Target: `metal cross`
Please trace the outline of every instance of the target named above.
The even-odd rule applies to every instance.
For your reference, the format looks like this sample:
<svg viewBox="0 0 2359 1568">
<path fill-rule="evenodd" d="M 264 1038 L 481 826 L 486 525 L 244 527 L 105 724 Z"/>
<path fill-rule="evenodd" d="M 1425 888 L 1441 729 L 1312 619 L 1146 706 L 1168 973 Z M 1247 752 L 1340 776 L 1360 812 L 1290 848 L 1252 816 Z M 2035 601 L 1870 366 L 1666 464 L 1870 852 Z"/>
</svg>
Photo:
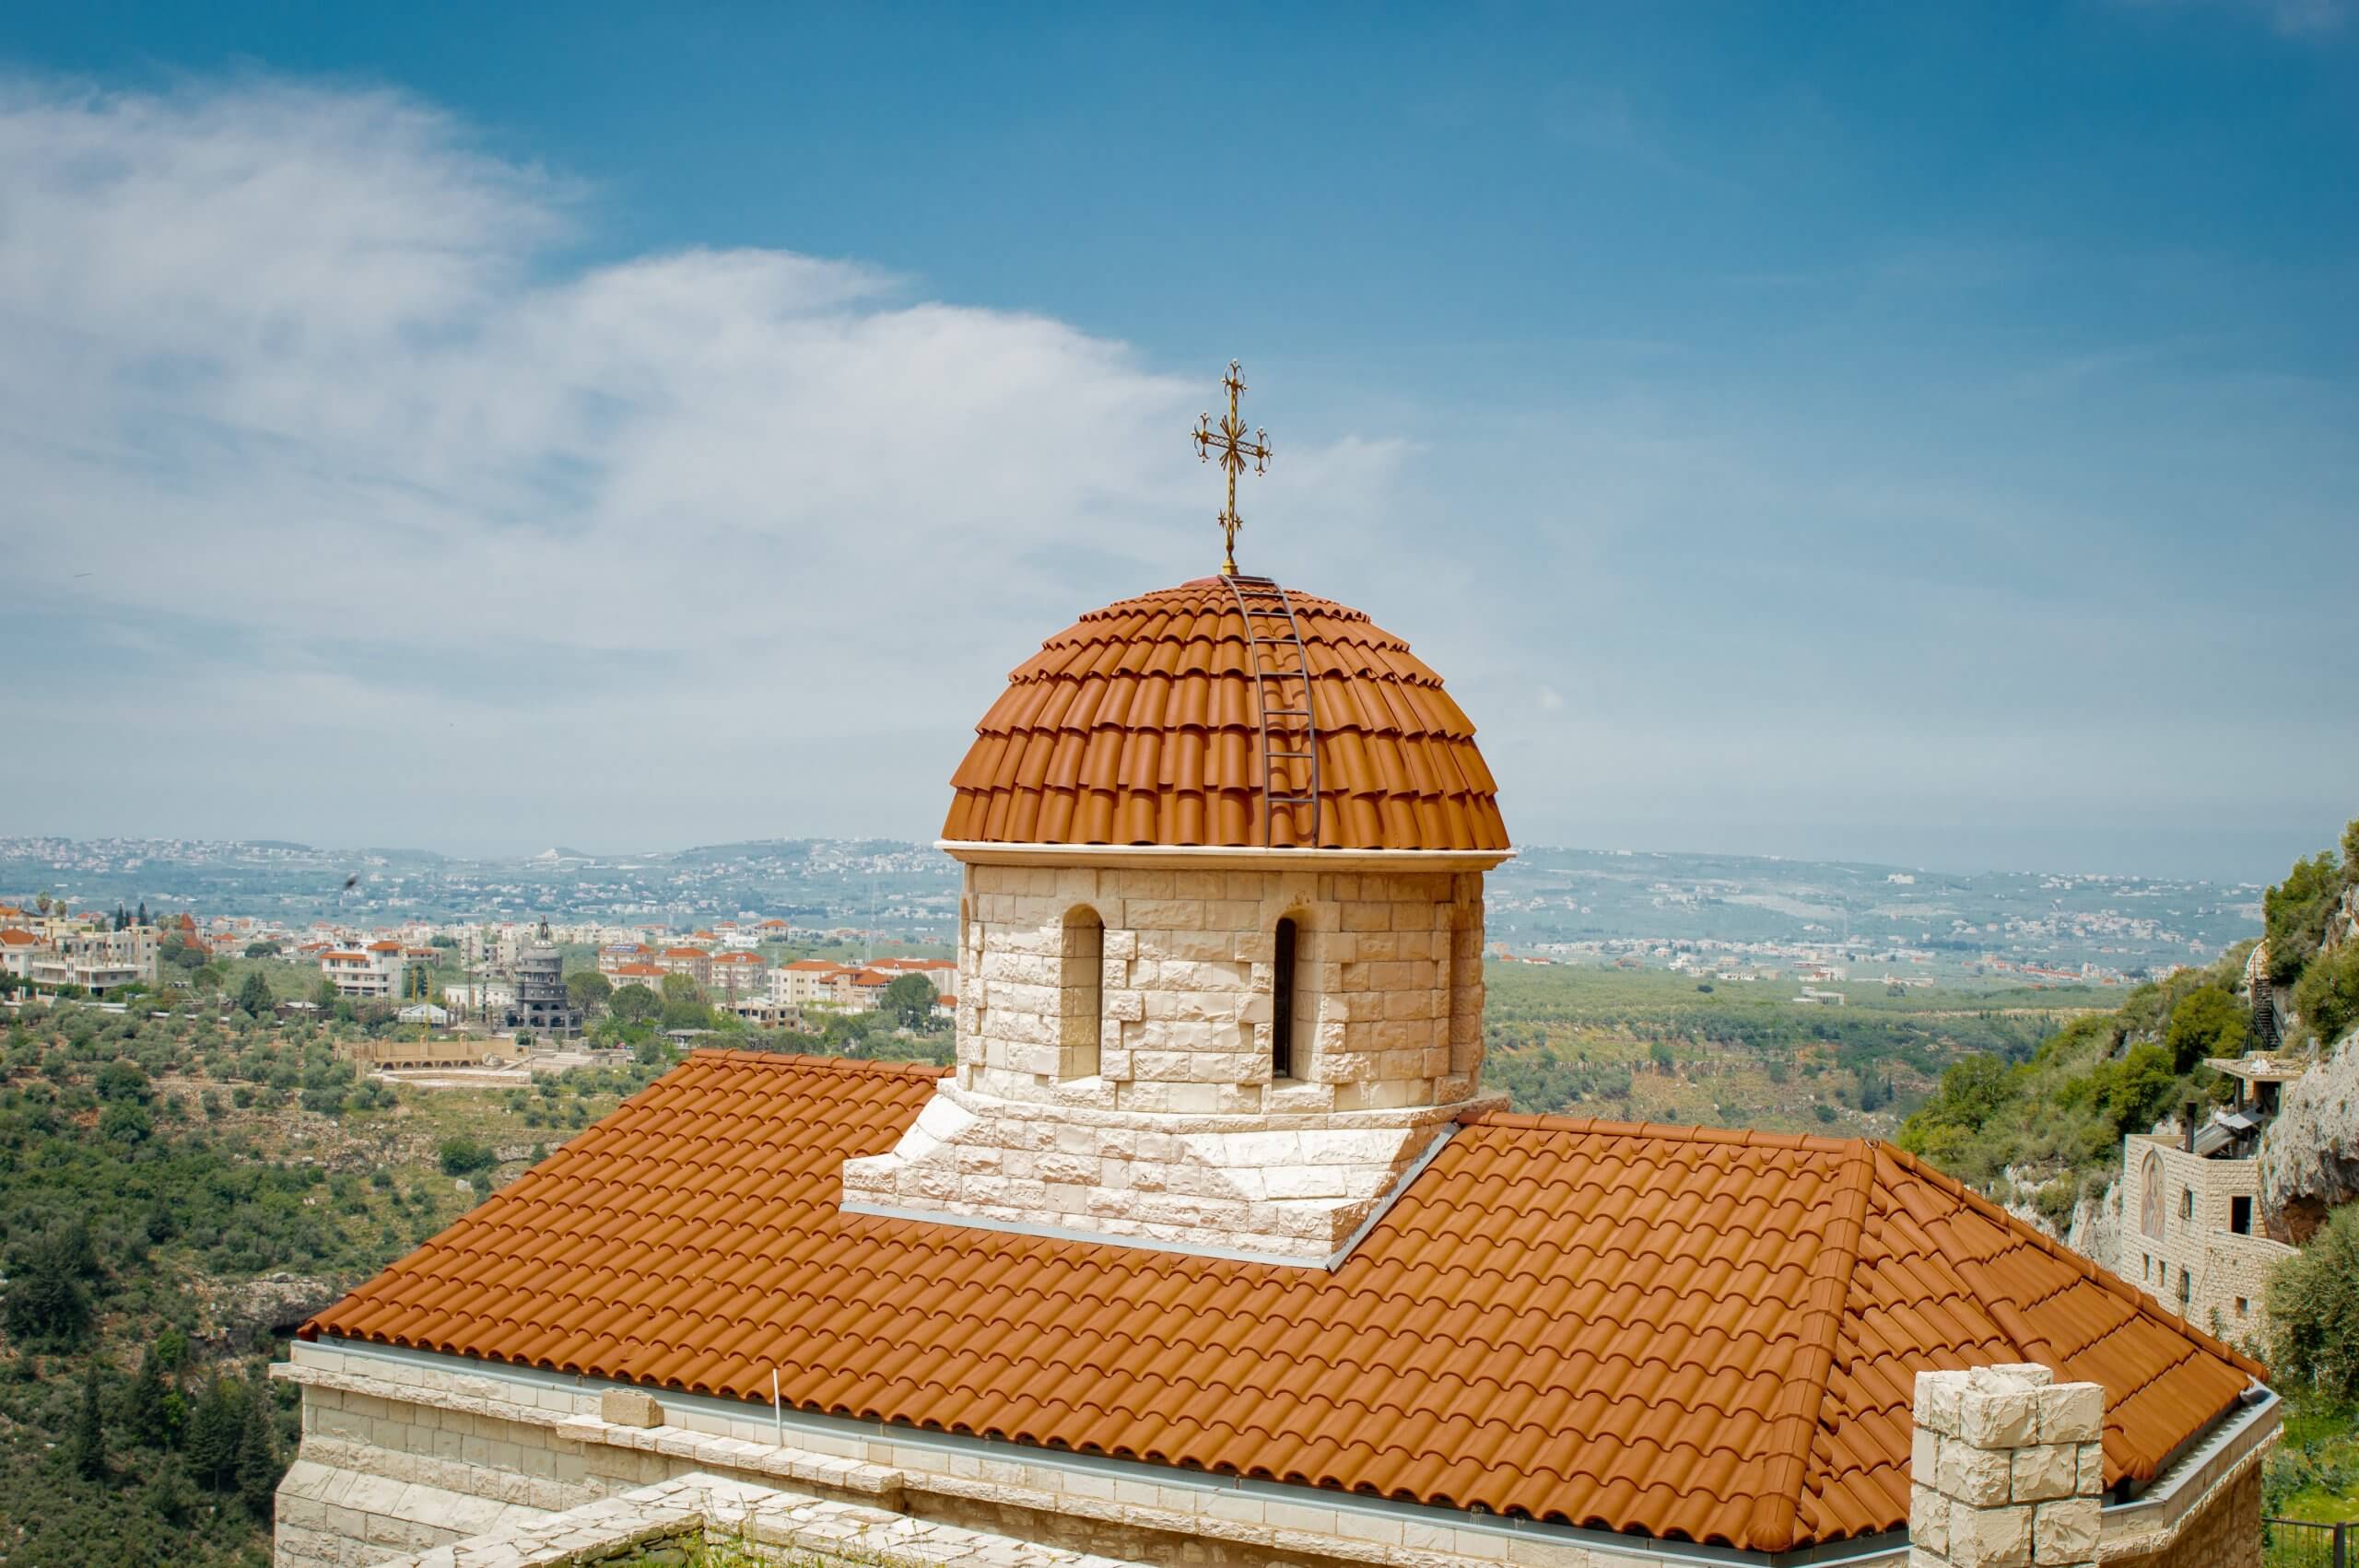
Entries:
<svg viewBox="0 0 2359 1568">
<path fill-rule="evenodd" d="M 1192 436 L 1202 462 L 1217 459 L 1226 474 L 1226 504 L 1218 520 L 1225 534 L 1224 575 L 1234 577 L 1238 571 L 1234 556 L 1234 539 L 1242 522 L 1237 509 L 1237 481 L 1250 458 L 1257 474 L 1264 474 L 1272 454 L 1265 429 L 1256 428 L 1251 441 L 1247 441 L 1238 408 L 1240 395 L 1246 389 L 1239 362 L 1232 359 L 1223 384 L 1228 394 L 1228 413 L 1216 426 L 1209 413 L 1201 414 L 1199 425 Z"/>
</svg>

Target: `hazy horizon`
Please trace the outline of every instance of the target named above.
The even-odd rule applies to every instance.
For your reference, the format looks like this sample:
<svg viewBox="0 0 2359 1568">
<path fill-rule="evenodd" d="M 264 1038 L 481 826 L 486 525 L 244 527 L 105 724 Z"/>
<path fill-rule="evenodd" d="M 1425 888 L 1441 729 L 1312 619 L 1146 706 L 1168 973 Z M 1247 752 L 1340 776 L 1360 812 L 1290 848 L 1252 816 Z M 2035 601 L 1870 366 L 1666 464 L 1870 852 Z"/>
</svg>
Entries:
<svg viewBox="0 0 2359 1568">
<path fill-rule="evenodd" d="M 2282 879 L 2294 860 L 2332 847 L 2340 837 L 2340 824 L 2306 839 L 2294 830 L 2253 830 L 2230 846 L 2217 846 L 2207 861 L 2147 862 L 2130 853 L 2083 852 L 2076 858 L 2062 846 L 2076 842 L 2085 849 L 2096 840 L 2087 833 L 2060 833 L 2054 841 L 2064 858 L 1961 860 L 1875 853 L 1828 853 L 1728 845 L 1518 840 L 1518 851 L 1565 850 L 1588 853 L 1704 857 L 1851 865 L 1939 874 L 1967 875 L 1994 872 L 2119 876 L 2267 886 Z M 775 832 L 693 836 L 672 842 L 602 844 L 559 837 L 535 842 L 349 840 L 285 832 L 110 832 L 65 833 L 0 825 L 0 838 L 61 838 L 83 843 L 106 839 L 198 842 L 291 843 L 322 853 L 422 853 L 466 862 L 525 860 L 554 848 L 603 860 L 669 855 L 740 843 L 826 839 L 931 845 L 935 837 L 904 832 Z M 1907 830 L 1893 830 L 1894 842 L 1906 839 Z"/>
</svg>

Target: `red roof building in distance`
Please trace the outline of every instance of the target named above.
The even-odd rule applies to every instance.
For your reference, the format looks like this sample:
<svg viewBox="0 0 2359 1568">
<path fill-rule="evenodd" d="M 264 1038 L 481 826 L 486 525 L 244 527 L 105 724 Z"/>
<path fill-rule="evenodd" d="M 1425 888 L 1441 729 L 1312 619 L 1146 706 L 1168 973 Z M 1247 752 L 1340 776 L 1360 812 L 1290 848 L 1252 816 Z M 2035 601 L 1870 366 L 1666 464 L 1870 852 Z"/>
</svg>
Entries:
<svg viewBox="0 0 2359 1568">
<path fill-rule="evenodd" d="M 616 943 L 602 947 L 596 960 L 598 971 L 615 981 L 618 971 L 625 966 L 651 964 L 655 950 L 642 943 Z"/>
<path fill-rule="evenodd" d="M 769 993 L 768 968 L 759 954 L 749 952 L 722 952 L 710 956 L 709 986 L 716 994 L 734 999 Z"/>
<path fill-rule="evenodd" d="M 368 1540 L 455 1541 L 454 1515 L 524 1497 L 567 1541 L 629 1497 L 719 1496 L 776 1523 L 777 1541 L 825 1557 L 860 1520 L 898 1560 L 1027 1562 L 1053 1549 L 1129 1562 L 1561 1568 L 2258 1568 L 2259 1462 L 2280 1421 L 2260 1365 L 1920 1161 L 1879 1142 L 1518 1115 L 1484 1081 L 1484 875 L 1514 852 L 1473 724 L 1406 642 L 1350 608 L 1233 569 L 1086 613 L 1012 673 L 955 774 L 941 847 L 961 865 L 948 1067 L 701 1050 L 303 1328 L 284 1375 L 304 1386 L 303 1446 L 278 1495 L 280 1563 L 358 1561 Z M 884 964 L 780 970 L 784 986 L 884 987 Z M 1200 437 L 1235 477 L 1247 455 L 1232 365 L 1229 417 Z"/>
</svg>

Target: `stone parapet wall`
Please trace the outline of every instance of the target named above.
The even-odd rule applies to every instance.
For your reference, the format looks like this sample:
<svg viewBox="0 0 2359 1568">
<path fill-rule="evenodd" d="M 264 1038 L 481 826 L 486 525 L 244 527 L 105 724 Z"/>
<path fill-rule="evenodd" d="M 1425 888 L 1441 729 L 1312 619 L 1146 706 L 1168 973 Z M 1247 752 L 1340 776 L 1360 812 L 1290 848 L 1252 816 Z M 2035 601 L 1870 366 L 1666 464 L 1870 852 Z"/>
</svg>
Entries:
<svg viewBox="0 0 2359 1568">
<path fill-rule="evenodd" d="M 1434 1511 L 1407 1511 L 1316 1489 L 1226 1482 L 1147 1466 L 1094 1466 L 1011 1445 L 942 1445 L 898 1429 L 775 1425 L 769 1410 L 717 1411 L 713 1402 L 648 1397 L 649 1409 L 608 1408 L 611 1387 L 491 1376 L 478 1364 L 299 1341 L 274 1375 L 304 1386 L 303 1446 L 278 1494 L 277 1568 L 336 1568 L 417 1557 L 485 1532 L 518 1531 L 587 1504 L 697 1473 L 761 1489 L 793 1504 L 828 1501 L 1080 1553 L 1191 1568 L 1364 1563 L 1387 1568 L 1436 1568 L 1466 1563 L 1544 1568 L 1663 1568 L 1640 1544 L 1621 1551 L 1610 1538 L 1578 1542 Z M 1860 1561 L 1856 1568 L 1899 1568 L 1897 1551 Z"/>
<path fill-rule="evenodd" d="M 790 1414 L 546 1375 L 499 1375 L 481 1363 L 301 1341 L 274 1375 L 303 1386 L 303 1444 L 278 1495 L 279 1568 L 338 1568 L 426 1553 L 477 1534 L 522 1531 L 601 1501 L 696 1474 L 759 1491 L 792 1508 L 821 1502 L 1095 1555 L 1162 1564 L 1356 1563 L 1431 1568 L 1452 1562 L 1550 1568 L 1665 1568 L 1643 1540 L 1518 1530 L 1508 1522 L 1398 1507 L 1332 1492 L 1230 1480 Z M 1919 1386 L 1909 1547 L 1862 1550 L 1849 1568 L 2256 1568 L 2261 1461 L 2274 1420 L 2250 1422 L 2209 1437 L 2136 1502 L 2101 1508 L 2092 1385 L 2052 1386 L 2040 1367 L 1930 1374 Z"/>
<path fill-rule="evenodd" d="M 2257 1462 L 2240 1468 L 2167 1543 L 2154 1550 L 2109 1552 L 2102 1559 L 2107 1568 L 2259 1568 L 2262 1555 L 2259 1527 L 2262 1480 L 2261 1468 Z"/>
<path fill-rule="evenodd" d="M 1123 1562 L 845 1503 L 801 1499 L 701 1472 L 692 1473 L 567 1511 L 487 1531 L 462 1541 L 397 1560 L 386 1568 L 579 1568 L 584 1564 L 614 1564 L 616 1568 L 668 1568 L 692 1561 L 689 1547 L 729 1545 L 770 1562 L 868 1568 L 915 1568 L 957 1562 L 967 1568 L 1120 1568 Z"/>
</svg>

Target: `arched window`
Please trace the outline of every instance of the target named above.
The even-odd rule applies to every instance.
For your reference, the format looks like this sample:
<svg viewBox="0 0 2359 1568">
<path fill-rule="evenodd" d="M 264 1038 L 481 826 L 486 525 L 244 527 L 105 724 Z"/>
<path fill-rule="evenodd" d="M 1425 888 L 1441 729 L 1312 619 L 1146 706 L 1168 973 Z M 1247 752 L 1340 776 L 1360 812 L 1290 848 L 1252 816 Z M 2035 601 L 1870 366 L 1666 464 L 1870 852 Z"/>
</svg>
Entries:
<svg viewBox="0 0 2359 1568">
<path fill-rule="evenodd" d="M 1291 918 L 1282 918 L 1275 926 L 1272 989 L 1272 1071 L 1273 1079 L 1285 1080 L 1296 1077 L 1296 1026 L 1298 938 L 1297 923 Z"/>
<path fill-rule="evenodd" d="M 1067 913 L 1063 926 L 1060 983 L 1059 1076 L 1062 1081 L 1097 1076 L 1100 1071 L 1104 933 L 1103 920 L 1093 909 L 1079 906 Z"/>
</svg>

